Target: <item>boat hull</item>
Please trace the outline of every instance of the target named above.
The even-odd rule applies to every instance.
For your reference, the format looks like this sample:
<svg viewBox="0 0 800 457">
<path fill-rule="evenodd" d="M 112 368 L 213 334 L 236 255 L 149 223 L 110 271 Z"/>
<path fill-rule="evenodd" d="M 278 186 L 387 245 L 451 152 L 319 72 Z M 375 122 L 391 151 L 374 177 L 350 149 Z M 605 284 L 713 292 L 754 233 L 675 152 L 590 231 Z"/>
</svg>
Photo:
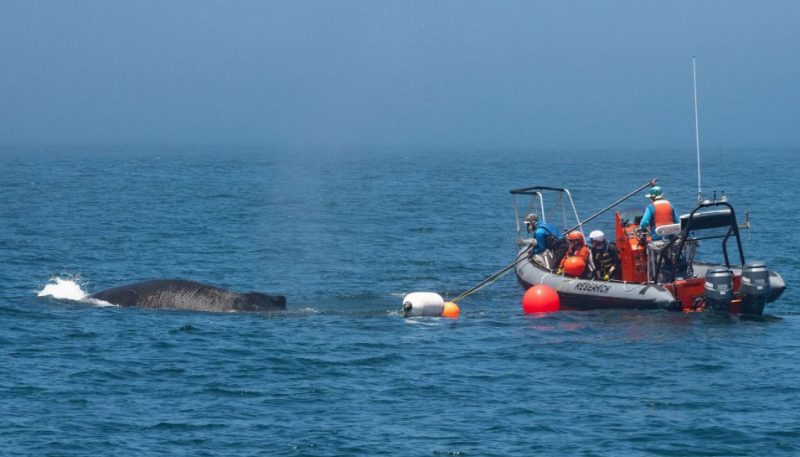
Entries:
<svg viewBox="0 0 800 457">
<path fill-rule="evenodd" d="M 526 289 L 534 285 L 544 284 L 552 288 L 558 293 L 562 308 L 583 310 L 594 309 L 680 309 L 681 305 L 668 289 L 659 285 L 635 284 L 616 281 L 603 281 L 577 278 L 561 275 L 556 275 L 527 256 L 516 264 L 516 273 L 519 283 Z M 522 251 L 519 255 L 525 255 Z"/>
<path fill-rule="evenodd" d="M 684 306 L 667 287 L 656 284 L 627 283 L 619 281 L 604 281 L 576 278 L 552 273 L 540 263 L 542 259 L 537 256 L 535 261 L 522 249 L 518 255 L 524 257 L 519 260 L 515 267 L 518 281 L 526 289 L 534 285 L 544 284 L 552 288 L 558 293 L 562 308 L 579 310 L 598 309 L 663 309 L 682 310 Z M 785 283 L 778 273 L 770 272 L 770 292 L 766 302 L 776 301 L 785 289 Z M 695 276 L 704 277 L 707 270 L 717 265 L 701 263 L 694 263 Z M 741 268 L 730 268 L 735 276 L 741 276 Z M 761 310 L 749 310 L 748 313 L 759 314 Z"/>
</svg>

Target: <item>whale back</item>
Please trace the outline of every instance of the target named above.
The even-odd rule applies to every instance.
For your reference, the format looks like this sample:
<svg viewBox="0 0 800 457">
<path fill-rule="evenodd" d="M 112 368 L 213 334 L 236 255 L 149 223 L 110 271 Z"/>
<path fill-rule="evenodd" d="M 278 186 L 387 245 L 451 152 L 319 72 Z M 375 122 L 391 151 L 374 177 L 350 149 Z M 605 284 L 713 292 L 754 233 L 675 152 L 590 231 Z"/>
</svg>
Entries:
<svg viewBox="0 0 800 457">
<path fill-rule="evenodd" d="M 272 311 L 285 309 L 286 299 L 282 296 L 273 296 L 259 292 L 238 293 L 223 288 L 180 279 L 154 280 L 125 285 L 104 290 L 91 295 L 91 297 L 124 307 L 135 306 L 156 309 L 170 309 L 204 311 Z"/>
</svg>

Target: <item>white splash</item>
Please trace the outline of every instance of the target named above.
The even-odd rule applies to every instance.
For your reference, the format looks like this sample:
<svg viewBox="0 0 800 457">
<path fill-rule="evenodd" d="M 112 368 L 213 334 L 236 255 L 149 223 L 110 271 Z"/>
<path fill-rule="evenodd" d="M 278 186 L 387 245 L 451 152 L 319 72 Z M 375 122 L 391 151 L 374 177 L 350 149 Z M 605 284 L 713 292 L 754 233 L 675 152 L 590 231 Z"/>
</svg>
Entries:
<svg viewBox="0 0 800 457">
<path fill-rule="evenodd" d="M 80 301 L 87 298 L 87 294 L 83 291 L 78 283 L 72 280 L 56 277 L 49 280 L 52 281 L 36 294 L 40 297 L 51 296 L 57 299 L 63 299 L 76 301 Z"/>
</svg>

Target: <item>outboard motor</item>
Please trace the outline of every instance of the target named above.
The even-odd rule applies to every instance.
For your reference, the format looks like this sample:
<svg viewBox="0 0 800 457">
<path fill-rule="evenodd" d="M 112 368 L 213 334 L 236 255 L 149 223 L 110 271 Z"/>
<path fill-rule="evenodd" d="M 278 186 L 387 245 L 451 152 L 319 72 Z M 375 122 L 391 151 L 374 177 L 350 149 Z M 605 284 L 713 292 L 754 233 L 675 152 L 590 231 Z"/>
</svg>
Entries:
<svg viewBox="0 0 800 457">
<path fill-rule="evenodd" d="M 730 303 L 733 298 L 733 274 L 730 269 L 723 267 L 713 267 L 707 271 L 705 277 L 704 298 L 707 306 L 716 311 L 721 311 L 728 312 Z"/>
<path fill-rule="evenodd" d="M 768 298 L 770 291 L 769 271 L 765 262 L 748 262 L 743 267 L 742 272 L 741 285 L 739 291 L 742 297 L 742 313 L 757 315 L 761 315 Z"/>
</svg>

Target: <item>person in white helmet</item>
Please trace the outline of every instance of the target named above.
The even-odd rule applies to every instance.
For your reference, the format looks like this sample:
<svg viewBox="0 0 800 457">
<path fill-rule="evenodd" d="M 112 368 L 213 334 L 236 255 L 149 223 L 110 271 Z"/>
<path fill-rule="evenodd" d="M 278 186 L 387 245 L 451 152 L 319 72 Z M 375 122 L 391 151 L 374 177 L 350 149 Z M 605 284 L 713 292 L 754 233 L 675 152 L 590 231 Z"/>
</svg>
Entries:
<svg viewBox="0 0 800 457">
<path fill-rule="evenodd" d="M 595 267 L 594 276 L 596 279 L 605 280 L 613 279 L 620 280 L 620 275 L 619 256 L 615 244 L 607 242 L 603 232 L 599 230 L 595 230 L 590 233 L 589 237 L 591 242 L 592 258 Z"/>
</svg>

